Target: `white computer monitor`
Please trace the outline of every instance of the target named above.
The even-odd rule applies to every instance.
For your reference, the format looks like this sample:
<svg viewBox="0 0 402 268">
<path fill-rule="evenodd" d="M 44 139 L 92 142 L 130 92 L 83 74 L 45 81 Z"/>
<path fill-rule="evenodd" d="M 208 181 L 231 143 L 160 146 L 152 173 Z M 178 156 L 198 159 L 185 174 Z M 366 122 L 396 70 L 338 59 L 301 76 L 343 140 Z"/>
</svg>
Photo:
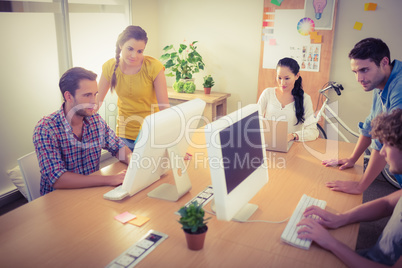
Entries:
<svg viewBox="0 0 402 268">
<path fill-rule="evenodd" d="M 122 185 L 122 190 L 127 192 L 130 197 L 158 180 L 168 169 L 172 169 L 175 180 L 175 185 L 166 183 L 161 185 L 149 193 L 148 196 L 170 201 L 176 201 L 191 189 L 191 184 L 186 171 L 186 164 L 184 160 L 190 143 L 192 135 L 198 127 L 199 122 L 202 118 L 206 102 L 200 99 L 194 99 L 147 116 L 144 121 L 138 138 L 136 142 L 130 163 L 127 169 L 126 175 Z"/>
<path fill-rule="evenodd" d="M 262 130 L 260 106 L 256 104 L 251 104 L 217 120 L 208 125 L 206 129 L 206 141 L 208 148 L 208 155 L 211 178 L 214 194 L 214 209 L 219 220 L 229 221 L 235 219 L 242 221 L 247 220 L 259 207 L 248 203 L 255 195 L 268 181 L 268 172 L 264 136 Z"/>
</svg>

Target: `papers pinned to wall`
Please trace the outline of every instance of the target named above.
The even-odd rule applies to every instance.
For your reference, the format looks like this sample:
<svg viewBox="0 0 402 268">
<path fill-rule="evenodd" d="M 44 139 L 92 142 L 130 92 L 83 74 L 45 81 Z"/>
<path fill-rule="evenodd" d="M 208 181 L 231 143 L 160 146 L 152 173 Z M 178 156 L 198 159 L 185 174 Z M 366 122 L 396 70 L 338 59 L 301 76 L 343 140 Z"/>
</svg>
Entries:
<svg viewBox="0 0 402 268">
<path fill-rule="evenodd" d="M 278 61 L 285 57 L 290 57 L 295 59 L 299 64 L 302 71 L 309 71 L 318 72 L 320 68 L 321 48 L 321 44 L 311 44 L 310 37 L 309 35 L 301 35 L 297 26 L 299 22 L 305 15 L 305 11 L 301 9 L 295 10 L 277 10 L 274 11 L 274 16 L 270 16 L 270 18 L 274 18 L 275 22 L 271 27 L 263 29 L 263 35 L 262 40 L 264 41 L 263 68 L 270 69 L 275 69 Z"/>
</svg>

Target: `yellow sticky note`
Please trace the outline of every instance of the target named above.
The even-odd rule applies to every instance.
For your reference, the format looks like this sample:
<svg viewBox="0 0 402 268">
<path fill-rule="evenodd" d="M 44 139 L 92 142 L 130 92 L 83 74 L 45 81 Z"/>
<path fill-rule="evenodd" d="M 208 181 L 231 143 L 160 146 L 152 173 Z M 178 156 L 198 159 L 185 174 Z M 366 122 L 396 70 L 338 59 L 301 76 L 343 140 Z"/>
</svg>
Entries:
<svg viewBox="0 0 402 268">
<path fill-rule="evenodd" d="M 367 11 L 375 11 L 377 6 L 377 4 L 375 3 L 366 3 L 364 6 L 364 10 Z"/>
<path fill-rule="evenodd" d="M 312 43 L 322 43 L 322 35 L 318 35 L 313 39 L 311 39 Z"/>
<path fill-rule="evenodd" d="M 318 35 L 316 31 L 312 31 L 314 32 L 310 32 L 310 39 L 313 39 L 317 37 Z"/>
<path fill-rule="evenodd" d="M 353 28 L 360 31 L 362 29 L 363 23 L 357 22 L 355 22 L 355 24 Z"/>
<path fill-rule="evenodd" d="M 141 226 L 150 220 L 150 218 L 143 216 L 137 215 L 136 218 L 128 222 L 129 223 L 137 226 Z"/>
</svg>

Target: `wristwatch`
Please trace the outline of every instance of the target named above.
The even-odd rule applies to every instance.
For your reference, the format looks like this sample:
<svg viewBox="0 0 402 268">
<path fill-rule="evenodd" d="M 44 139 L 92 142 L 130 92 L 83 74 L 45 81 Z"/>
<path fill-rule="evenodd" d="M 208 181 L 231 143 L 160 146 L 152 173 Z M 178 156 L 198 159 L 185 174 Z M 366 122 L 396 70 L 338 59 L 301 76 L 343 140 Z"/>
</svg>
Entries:
<svg viewBox="0 0 402 268">
<path fill-rule="evenodd" d="M 297 134 L 296 133 L 292 133 L 293 137 L 293 140 L 296 140 L 297 138 Z"/>
</svg>

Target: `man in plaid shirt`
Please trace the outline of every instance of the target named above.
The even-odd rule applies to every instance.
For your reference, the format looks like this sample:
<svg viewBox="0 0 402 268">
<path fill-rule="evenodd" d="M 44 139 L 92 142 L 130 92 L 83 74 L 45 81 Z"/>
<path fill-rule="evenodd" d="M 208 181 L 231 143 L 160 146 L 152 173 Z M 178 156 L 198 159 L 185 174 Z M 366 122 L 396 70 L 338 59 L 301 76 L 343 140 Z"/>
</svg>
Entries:
<svg viewBox="0 0 402 268">
<path fill-rule="evenodd" d="M 41 119 L 36 126 L 34 131 L 33 140 L 41 172 L 41 194 L 43 195 L 57 189 L 93 187 L 94 186 L 117 186 L 123 182 L 125 175 L 125 170 L 116 175 L 109 176 L 95 175 L 90 175 L 99 169 L 101 150 L 106 149 L 121 161 L 128 164 L 131 156 L 131 151 L 106 123 L 97 112 L 97 100 L 98 88 L 96 79 L 97 75 L 92 72 L 76 66 L 64 73 L 59 82 L 59 86 L 64 99 L 61 109 Z"/>
</svg>

